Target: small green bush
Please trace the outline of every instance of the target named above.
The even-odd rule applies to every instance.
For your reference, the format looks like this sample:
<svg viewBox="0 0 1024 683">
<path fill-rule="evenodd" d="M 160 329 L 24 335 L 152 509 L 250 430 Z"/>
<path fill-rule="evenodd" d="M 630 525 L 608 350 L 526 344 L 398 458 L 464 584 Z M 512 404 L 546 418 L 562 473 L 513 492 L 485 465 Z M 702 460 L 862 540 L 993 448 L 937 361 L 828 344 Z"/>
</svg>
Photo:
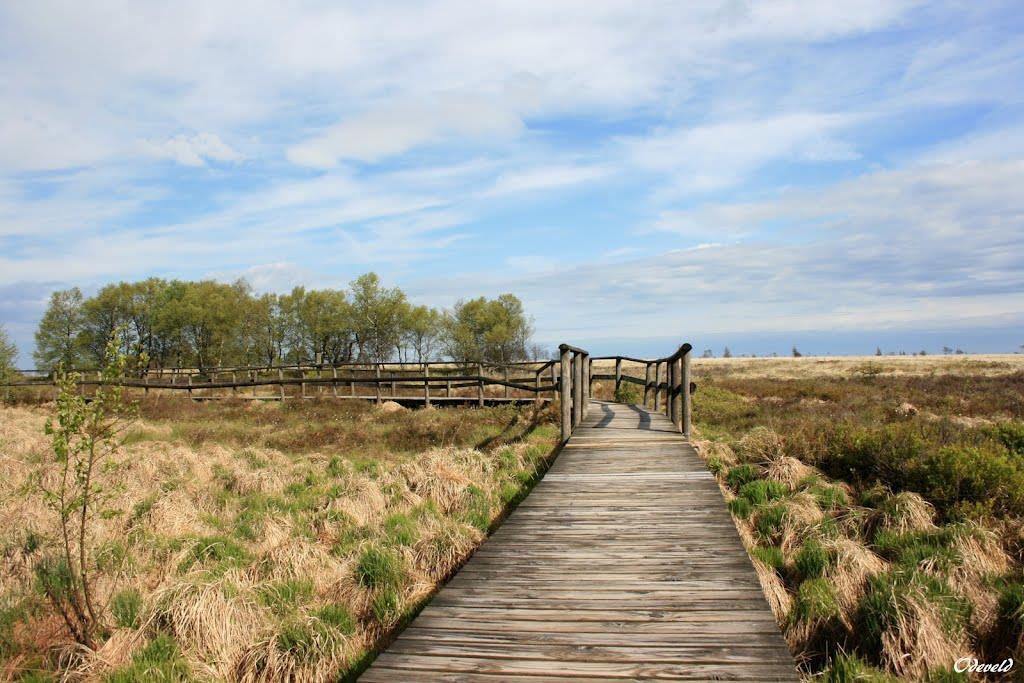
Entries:
<svg viewBox="0 0 1024 683">
<path fill-rule="evenodd" d="M 710 456 L 706 462 L 707 467 L 710 472 L 716 476 L 720 476 L 725 469 L 725 466 L 719 457 L 715 456 Z"/>
<path fill-rule="evenodd" d="M 392 551 L 373 545 L 363 550 L 356 567 L 356 575 L 361 586 L 371 589 L 395 589 L 402 583 L 405 577 L 405 571 L 400 557 Z"/>
<path fill-rule="evenodd" d="M 758 471 L 756 467 L 750 464 L 743 464 L 731 468 L 726 477 L 727 482 L 730 487 L 735 490 L 739 490 L 743 485 L 758 479 Z"/>
<path fill-rule="evenodd" d="M 995 426 L 995 436 L 1009 451 L 1019 456 L 1024 456 L 1024 422 L 1004 422 Z"/>
<path fill-rule="evenodd" d="M 125 628 L 133 628 L 137 626 L 140 620 L 143 608 L 143 602 L 141 594 L 136 589 L 125 589 L 114 594 L 110 603 L 110 610 L 118 626 Z"/>
<path fill-rule="evenodd" d="M 780 482 L 760 479 L 748 482 L 740 487 L 739 491 L 739 495 L 748 500 L 755 505 L 760 505 L 784 497 L 787 492 L 786 486 Z"/>
<path fill-rule="evenodd" d="M 614 393 L 614 399 L 616 402 L 630 404 L 641 404 L 643 399 L 642 393 L 639 387 L 629 382 L 622 382 Z"/>
</svg>

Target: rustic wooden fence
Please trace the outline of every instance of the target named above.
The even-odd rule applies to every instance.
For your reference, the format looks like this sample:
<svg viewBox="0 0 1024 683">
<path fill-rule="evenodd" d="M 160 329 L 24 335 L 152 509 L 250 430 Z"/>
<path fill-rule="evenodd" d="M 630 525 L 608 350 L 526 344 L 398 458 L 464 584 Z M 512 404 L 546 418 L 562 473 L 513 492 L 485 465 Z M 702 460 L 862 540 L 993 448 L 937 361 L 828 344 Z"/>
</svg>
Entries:
<svg viewBox="0 0 1024 683">
<path fill-rule="evenodd" d="M 672 355 L 656 359 L 643 359 L 626 356 L 592 356 L 587 350 L 563 343 L 557 360 L 496 364 L 431 361 L 420 363 L 347 363 L 332 365 L 244 366 L 209 368 L 204 370 L 179 368 L 148 370 L 140 377 L 123 377 L 111 382 L 102 380 L 97 370 L 77 371 L 80 391 L 87 395 L 89 388 L 110 383 L 141 391 L 145 394 L 165 392 L 184 393 L 194 400 L 214 400 L 234 397 L 267 400 L 322 398 L 357 399 L 381 402 L 388 400 L 417 405 L 449 404 L 478 405 L 509 403 L 540 403 L 560 399 L 561 438 L 566 441 L 587 414 L 595 381 L 614 381 L 616 395 L 624 382 L 643 387 L 643 405 L 665 413 L 687 438 L 691 432 L 690 396 L 693 390 L 690 369 L 690 344 L 684 344 Z M 0 385 L 13 388 L 53 386 L 55 378 L 50 374 Z M 594 373 L 594 362 L 614 366 L 614 373 Z M 629 374 L 637 365 L 643 366 L 643 378 Z M 489 387 L 500 388 L 496 395 Z"/>
</svg>

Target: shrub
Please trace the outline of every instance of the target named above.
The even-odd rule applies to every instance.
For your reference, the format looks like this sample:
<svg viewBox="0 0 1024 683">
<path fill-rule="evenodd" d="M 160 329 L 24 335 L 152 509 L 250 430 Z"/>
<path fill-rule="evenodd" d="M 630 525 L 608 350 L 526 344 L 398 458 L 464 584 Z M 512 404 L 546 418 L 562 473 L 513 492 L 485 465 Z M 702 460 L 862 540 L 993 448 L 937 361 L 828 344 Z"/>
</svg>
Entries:
<svg viewBox="0 0 1024 683">
<path fill-rule="evenodd" d="M 1024 422 L 1004 422 L 997 425 L 994 430 L 996 438 L 1010 451 L 1019 456 L 1024 456 Z"/>
<path fill-rule="evenodd" d="M 641 404 L 643 399 L 642 393 L 638 386 L 628 382 L 622 382 L 619 387 L 615 390 L 614 399 L 617 402 L 631 404 Z"/>
<path fill-rule="evenodd" d="M 110 609 L 118 626 L 125 628 L 133 628 L 137 626 L 140 620 L 143 607 L 142 595 L 136 589 L 127 589 L 115 593 L 110 602 Z"/>
<path fill-rule="evenodd" d="M 726 477 L 728 485 L 735 490 L 737 490 L 744 485 L 758 478 L 758 471 L 755 466 L 748 464 L 743 464 L 730 469 Z"/>
<path fill-rule="evenodd" d="M 760 479 L 749 482 L 741 486 L 739 490 L 739 495 L 748 500 L 755 505 L 764 504 L 770 501 L 784 497 L 788 491 L 785 485 L 779 482 Z"/>
</svg>

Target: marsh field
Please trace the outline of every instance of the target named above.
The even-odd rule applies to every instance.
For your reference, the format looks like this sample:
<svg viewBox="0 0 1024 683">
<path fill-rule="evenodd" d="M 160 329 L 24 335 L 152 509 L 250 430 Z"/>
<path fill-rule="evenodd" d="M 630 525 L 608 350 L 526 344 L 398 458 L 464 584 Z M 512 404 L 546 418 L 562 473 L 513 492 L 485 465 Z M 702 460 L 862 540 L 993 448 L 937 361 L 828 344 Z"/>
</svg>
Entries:
<svg viewBox="0 0 1024 683">
<path fill-rule="evenodd" d="M 473 551 L 509 506 L 527 492 L 554 453 L 559 435 L 555 408 L 463 408 L 412 410 L 328 399 L 274 403 L 235 401 L 200 403 L 165 398 L 142 401 L 107 472 L 117 495 L 92 529 L 91 562 L 102 626 L 91 649 L 76 645 L 52 600 L 52 559 L 57 521 L 36 487 L 52 448 L 43 426 L 56 409 L 53 403 L 14 403 L 0 409 L 0 680 L 148 680 L 327 681 L 350 677 Z M 694 359 L 694 413 L 699 451 L 717 478 L 789 645 L 808 679 L 833 681 L 960 680 L 951 665 L 965 655 L 986 662 L 1024 656 L 1024 355 L 860 358 Z M 641 394 L 627 387 L 617 398 L 639 402 Z M 614 388 L 602 381 L 594 395 L 611 398 Z"/>
</svg>

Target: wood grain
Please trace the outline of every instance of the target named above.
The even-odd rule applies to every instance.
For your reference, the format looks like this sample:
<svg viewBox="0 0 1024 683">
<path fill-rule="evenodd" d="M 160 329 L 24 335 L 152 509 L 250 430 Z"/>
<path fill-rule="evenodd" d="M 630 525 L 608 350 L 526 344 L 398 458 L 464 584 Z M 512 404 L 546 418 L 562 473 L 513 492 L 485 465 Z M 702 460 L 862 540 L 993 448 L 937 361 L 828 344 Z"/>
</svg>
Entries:
<svg viewBox="0 0 1024 683">
<path fill-rule="evenodd" d="M 693 680 L 797 681 L 797 671 L 713 477 L 668 416 L 641 407 L 594 401 L 544 479 L 361 677 L 365 681 L 456 681 Z"/>
</svg>

